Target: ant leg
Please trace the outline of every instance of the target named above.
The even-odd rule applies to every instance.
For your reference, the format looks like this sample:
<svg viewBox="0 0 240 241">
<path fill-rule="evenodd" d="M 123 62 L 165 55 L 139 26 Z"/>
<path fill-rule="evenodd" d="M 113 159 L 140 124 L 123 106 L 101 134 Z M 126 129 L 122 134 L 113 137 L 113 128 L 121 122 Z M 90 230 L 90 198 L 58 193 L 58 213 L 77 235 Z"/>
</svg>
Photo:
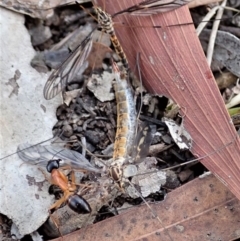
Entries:
<svg viewBox="0 0 240 241">
<path fill-rule="evenodd" d="M 59 208 L 64 202 L 66 202 L 68 198 L 71 194 L 70 192 L 64 192 L 64 195 L 52 205 L 51 206 L 49 209 L 50 210 Z"/>
<path fill-rule="evenodd" d="M 71 182 L 71 186 L 74 192 L 76 190 L 76 186 L 84 187 L 88 187 L 90 185 L 86 184 L 76 183 L 76 179 L 75 172 L 72 170 L 71 169 L 70 176 Z"/>
<path fill-rule="evenodd" d="M 71 180 L 71 187 L 75 192 L 76 188 L 76 179 L 75 174 L 73 170 L 72 169 L 70 174 Z"/>
<path fill-rule="evenodd" d="M 38 166 L 38 169 L 43 175 L 46 181 L 47 180 L 50 184 L 51 182 L 51 177 L 44 171 L 40 168 Z"/>
<path fill-rule="evenodd" d="M 50 210 L 56 209 L 60 207 L 66 200 L 64 196 L 62 197 L 58 200 L 52 205 L 51 206 L 49 209 Z"/>
<path fill-rule="evenodd" d="M 76 183 L 76 177 L 74 171 L 72 170 L 70 174 L 71 182 L 71 188 L 69 188 L 69 190 L 74 192 L 77 188 L 77 186 L 81 187 L 80 192 L 81 193 L 85 192 L 93 186 L 90 184 L 86 184 Z"/>
</svg>

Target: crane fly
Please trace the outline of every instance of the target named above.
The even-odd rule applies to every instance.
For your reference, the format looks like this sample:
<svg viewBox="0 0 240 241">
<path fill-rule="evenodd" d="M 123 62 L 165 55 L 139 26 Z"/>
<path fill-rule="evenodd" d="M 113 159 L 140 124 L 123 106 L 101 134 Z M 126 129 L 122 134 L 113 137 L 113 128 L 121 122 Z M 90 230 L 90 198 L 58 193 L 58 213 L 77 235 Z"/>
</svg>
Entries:
<svg viewBox="0 0 240 241">
<path fill-rule="evenodd" d="M 123 167 L 126 161 L 127 155 L 129 154 L 129 150 L 132 145 L 136 127 L 136 114 L 132 105 L 133 101 L 129 93 L 125 79 L 121 79 L 119 71 L 114 64 L 114 68 L 116 79 L 116 84 L 114 85 L 117 101 L 118 117 L 117 131 L 113 157 L 113 161 L 109 169 L 110 176 L 117 182 L 120 187 L 124 187 Z M 92 32 L 91 35 L 84 40 L 83 45 L 80 45 L 66 61 L 61 65 L 59 69 L 53 72 L 46 84 L 44 90 L 44 95 L 46 99 L 52 98 L 62 90 L 71 81 L 77 70 L 77 68 L 81 66 L 89 54 L 92 44 Z M 111 40 L 116 51 L 122 61 L 127 73 L 128 70 L 128 63 L 125 55 L 114 32 L 110 15 L 104 12 L 99 8 L 95 8 L 98 12 L 98 21 L 100 25 L 105 31 L 111 35 Z M 145 5 L 145 7 L 154 9 L 155 5 Z M 100 18 L 104 16 L 107 22 Z M 70 72 L 72 67 L 74 71 Z"/>
</svg>

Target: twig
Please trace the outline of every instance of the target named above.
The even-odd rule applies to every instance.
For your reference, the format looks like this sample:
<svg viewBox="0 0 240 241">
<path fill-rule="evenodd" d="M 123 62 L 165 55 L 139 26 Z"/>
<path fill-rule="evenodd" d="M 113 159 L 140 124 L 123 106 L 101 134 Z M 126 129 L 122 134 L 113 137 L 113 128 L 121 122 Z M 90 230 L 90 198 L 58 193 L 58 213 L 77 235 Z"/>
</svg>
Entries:
<svg viewBox="0 0 240 241">
<path fill-rule="evenodd" d="M 216 12 L 219 8 L 221 6 L 214 6 L 216 7 L 212 8 L 202 20 L 200 24 L 198 26 L 196 30 L 197 35 L 199 36 L 201 32 L 208 23 L 210 19 L 214 16 Z"/>
<path fill-rule="evenodd" d="M 211 65 L 213 53 L 214 49 L 215 41 L 220 22 L 219 19 L 221 19 L 223 14 L 224 8 L 226 5 L 227 0 L 224 0 L 221 5 L 221 6 L 218 11 L 216 17 L 217 21 L 214 21 L 213 26 L 210 37 L 207 52 L 207 61 L 210 67 L 210 65 Z"/>
<path fill-rule="evenodd" d="M 218 2 L 221 2 L 221 0 L 195 0 L 191 1 L 187 4 L 189 8 L 196 8 L 196 7 L 210 4 Z"/>
</svg>

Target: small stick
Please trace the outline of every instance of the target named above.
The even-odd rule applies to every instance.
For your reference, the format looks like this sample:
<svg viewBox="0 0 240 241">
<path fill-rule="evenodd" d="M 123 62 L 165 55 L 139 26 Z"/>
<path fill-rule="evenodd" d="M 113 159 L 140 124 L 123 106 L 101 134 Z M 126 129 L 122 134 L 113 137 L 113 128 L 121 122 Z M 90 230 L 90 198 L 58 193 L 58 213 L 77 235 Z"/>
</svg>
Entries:
<svg viewBox="0 0 240 241">
<path fill-rule="evenodd" d="M 214 21 L 212 31 L 210 36 L 209 43 L 207 51 L 207 61 L 210 67 L 212 60 L 213 54 L 215 42 L 220 22 L 219 19 L 221 19 L 223 14 L 224 8 L 226 4 L 227 0 L 224 0 L 221 5 L 216 16 L 217 21 Z"/>
</svg>

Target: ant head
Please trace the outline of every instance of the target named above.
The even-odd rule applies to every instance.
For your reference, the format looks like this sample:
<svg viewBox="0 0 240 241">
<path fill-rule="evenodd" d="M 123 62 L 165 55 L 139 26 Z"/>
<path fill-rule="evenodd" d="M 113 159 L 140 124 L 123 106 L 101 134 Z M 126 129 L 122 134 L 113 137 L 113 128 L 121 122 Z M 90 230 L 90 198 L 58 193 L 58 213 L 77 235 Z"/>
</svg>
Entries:
<svg viewBox="0 0 240 241">
<path fill-rule="evenodd" d="M 91 212 L 91 208 L 87 201 L 82 197 L 76 194 L 75 194 L 71 196 L 70 197 L 68 200 L 68 206 L 74 211 L 79 214 L 87 214 Z"/>
<path fill-rule="evenodd" d="M 48 161 L 48 163 L 46 167 L 47 171 L 50 173 L 51 173 L 53 169 L 58 169 L 60 165 L 59 164 L 61 160 L 62 159 L 55 159 L 57 160 L 52 160 Z"/>
</svg>

